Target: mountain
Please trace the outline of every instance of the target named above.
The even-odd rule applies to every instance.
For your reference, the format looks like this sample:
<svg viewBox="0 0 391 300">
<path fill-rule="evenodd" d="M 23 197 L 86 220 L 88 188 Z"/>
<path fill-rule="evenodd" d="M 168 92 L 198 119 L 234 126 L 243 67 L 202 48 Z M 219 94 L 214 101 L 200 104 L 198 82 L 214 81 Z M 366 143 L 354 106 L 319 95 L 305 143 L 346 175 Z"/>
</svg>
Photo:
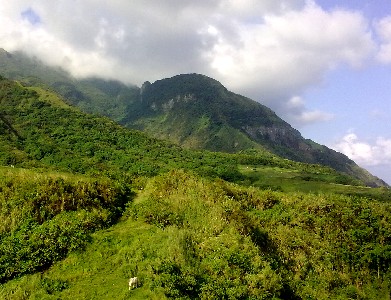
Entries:
<svg viewBox="0 0 391 300">
<path fill-rule="evenodd" d="M 96 78 L 78 79 L 73 78 L 63 70 L 47 66 L 38 60 L 30 58 L 19 52 L 9 53 L 0 49 L 0 74 L 20 82 L 26 86 L 45 86 L 59 94 L 69 103 L 89 113 L 96 113 L 106 116 L 127 127 L 141 130 L 156 138 L 168 140 L 185 148 L 229 152 L 227 153 L 244 152 L 273 153 L 282 157 L 300 162 L 323 165 L 355 177 L 370 186 L 388 186 L 385 182 L 358 166 L 346 156 L 324 146 L 303 138 L 299 132 L 276 115 L 272 110 L 257 102 L 229 91 L 216 80 L 200 74 L 183 74 L 151 83 L 145 82 L 141 88 L 126 85 L 117 81 Z"/>
<path fill-rule="evenodd" d="M 26 168 L 44 168 L 52 170 L 73 172 L 83 174 L 104 174 L 111 177 L 123 177 L 125 172 L 130 176 L 152 176 L 176 168 L 192 169 L 205 176 L 218 176 L 225 179 L 241 178 L 238 168 L 239 157 L 229 157 L 225 154 L 186 150 L 167 142 L 152 138 L 142 132 L 125 128 L 107 118 L 97 115 L 86 114 L 75 108 L 64 103 L 58 95 L 38 87 L 23 87 L 18 83 L 0 77 L 0 165 L 10 165 Z M 253 163 L 267 159 L 266 157 L 251 158 Z M 276 160 L 277 165 L 284 162 Z"/>
<path fill-rule="evenodd" d="M 346 156 L 340 153 L 302 137 L 300 133 L 280 118 L 271 110 L 265 106 L 250 99 L 229 91 L 217 81 L 204 75 L 194 74 L 185 74 L 157 81 L 151 85 L 148 81 L 142 86 L 140 104 L 138 115 L 130 114 L 125 122 L 126 126 L 142 130 L 157 138 L 166 139 L 188 148 L 205 149 L 216 151 L 236 152 L 251 149 L 262 151 L 266 150 L 285 158 L 296 161 L 314 164 L 319 164 L 331 167 L 338 171 L 354 176 L 373 186 L 385 186 L 385 183 L 358 166 Z"/>
<path fill-rule="evenodd" d="M 106 117 L 82 112 L 76 107 L 66 104 L 61 96 L 41 86 L 25 86 L 0 76 L 0 299 L 273 299 L 388 299 L 391 286 L 390 189 L 361 187 L 361 182 L 327 167 L 296 162 L 261 151 L 234 154 L 185 149 L 169 142 L 152 138 L 143 132 L 123 127 Z M 128 279 L 138 276 L 141 286 L 128 291 Z"/>
<path fill-rule="evenodd" d="M 65 103 L 59 95 L 39 87 L 24 87 L 17 82 L 0 77 L 0 165 L 28 168 L 42 168 L 47 170 L 62 171 L 83 174 L 105 176 L 116 179 L 122 179 L 145 176 L 149 177 L 175 169 L 190 170 L 200 175 L 213 178 L 217 177 L 232 182 L 289 192 L 294 191 L 330 191 L 346 194 L 365 194 L 371 197 L 383 198 L 382 192 L 362 187 L 363 182 L 328 167 L 297 162 L 281 158 L 266 151 L 244 152 L 234 154 L 187 149 L 163 140 L 152 138 L 144 132 L 123 127 L 108 118 L 97 115 L 86 114 L 78 109 Z"/>
</svg>

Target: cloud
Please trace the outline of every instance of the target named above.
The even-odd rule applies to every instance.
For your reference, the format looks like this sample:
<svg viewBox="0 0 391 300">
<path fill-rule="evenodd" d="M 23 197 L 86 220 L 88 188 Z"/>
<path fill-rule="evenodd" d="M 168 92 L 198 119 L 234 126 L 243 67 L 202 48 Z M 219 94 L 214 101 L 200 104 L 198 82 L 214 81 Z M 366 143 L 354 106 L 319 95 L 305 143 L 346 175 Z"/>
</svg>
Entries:
<svg viewBox="0 0 391 300">
<path fill-rule="evenodd" d="M 319 112 L 306 111 L 304 104 L 299 111 L 297 107 L 293 110 L 289 106 L 289 100 L 295 95 L 300 95 L 309 87 L 321 84 L 326 74 L 341 65 L 359 66 L 374 52 L 374 43 L 366 20 L 360 13 L 343 10 L 325 11 L 312 2 L 308 2 L 304 6 L 294 9 L 283 11 L 277 14 L 273 13 L 265 14 L 256 22 L 238 22 L 236 29 L 237 38 L 232 42 L 221 30 L 215 43 L 209 51 L 209 61 L 218 78 L 222 78 L 225 83 L 236 90 L 264 103 L 281 115 L 295 126 L 300 126 L 311 121 L 329 119 L 330 115 Z M 216 26 L 218 33 L 221 27 Z M 291 116 L 295 111 L 295 117 Z"/>
<path fill-rule="evenodd" d="M 380 40 L 380 44 L 379 51 L 377 57 L 378 60 L 383 63 L 387 64 L 391 63 L 391 16 L 382 19 L 376 23 L 375 27 Z"/>
<path fill-rule="evenodd" d="M 378 137 L 374 143 L 372 144 L 368 142 L 362 141 L 359 138 L 355 133 L 349 133 L 343 137 L 341 141 L 334 145 L 334 149 L 343 153 L 360 165 L 365 166 L 391 165 L 391 140 L 383 137 Z"/>
<path fill-rule="evenodd" d="M 297 96 L 293 96 L 286 104 L 286 119 L 287 119 L 299 126 L 303 126 L 309 124 L 317 122 L 323 122 L 331 120 L 334 118 L 334 115 L 329 113 L 318 110 L 308 110 L 306 107 L 305 102 L 302 97 Z"/>
<path fill-rule="evenodd" d="M 181 73 L 199 72 L 215 78 L 229 88 L 262 102 L 272 108 L 280 115 L 298 125 L 331 119 L 331 115 L 326 112 L 308 110 L 304 102 L 301 106 L 291 107 L 288 102 L 296 95 L 300 95 L 309 87 L 320 84 L 327 73 L 341 65 L 360 66 L 373 51 L 374 45 L 367 20 L 360 13 L 339 9 L 325 11 L 312 0 L 208 0 L 192 1 L 188 0 L 114 1 L 92 0 L 79 1 L 73 0 L 14 0 L 3 3 L 0 9 L 0 45 L 10 51 L 23 50 L 52 64 L 62 66 L 77 76 L 101 75 L 139 85 L 146 80 L 152 81 Z"/>
<path fill-rule="evenodd" d="M 258 22 L 248 23 L 239 23 L 236 28 L 238 38 L 232 41 L 221 31 L 219 38 L 209 53 L 212 67 L 221 73 L 232 79 L 232 85 L 254 85 L 254 80 L 266 87 L 271 83 L 269 94 L 276 93 L 274 88 L 276 80 L 286 90 L 299 90 L 311 83 L 316 82 L 328 71 L 340 63 L 348 63 L 352 65 L 358 65 L 369 55 L 373 48 L 373 43 L 365 20 L 361 14 L 345 11 L 336 11 L 329 13 L 312 3 L 307 5 L 302 10 L 295 10 L 280 14 L 264 14 Z M 254 75 L 250 81 L 244 75 Z"/>
</svg>

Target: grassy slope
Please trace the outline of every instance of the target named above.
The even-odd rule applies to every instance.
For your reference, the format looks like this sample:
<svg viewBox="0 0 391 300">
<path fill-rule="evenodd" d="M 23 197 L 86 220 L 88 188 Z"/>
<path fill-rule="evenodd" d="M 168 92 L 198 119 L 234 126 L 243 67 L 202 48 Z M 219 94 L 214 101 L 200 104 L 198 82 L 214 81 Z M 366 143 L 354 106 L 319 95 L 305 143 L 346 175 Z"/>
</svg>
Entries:
<svg viewBox="0 0 391 300">
<path fill-rule="evenodd" d="M 330 193 L 350 195 L 357 195 L 383 201 L 391 201 L 391 194 L 387 188 L 372 188 L 361 186 L 352 185 L 348 177 L 332 172 L 328 173 L 324 172 L 308 172 L 304 170 L 296 169 L 287 169 L 279 167 L 272 167 L 262 166 L 258 167 L 242 165 L 238 170 L 247 177 L 241 184 L 249 185 L 265 189 L 269 189 L 288 193 L 293 192 L 316 193 Z"/>
<path fill-rule="evenodd" d="M 57 261 L 66 257 L 68 253 L 77 249 L 81 249 L 89 242 L 91 232 L 110 226 L 117 220 L 124 208 L 125 203 L 131 200 L 132 194 L 126 185 L 122 185 L 106 178 L 90 178 L 85 176 L 43 171 L 36 171 L 14 168 L 1 168 L 0 179 L 0 219 L 2 220 L 0 228 L 0 284 L 22 275 L 44 270 Z"/>
<path fill-rule="evenodd" d="M 286 194 L 236 186 L 219 181 L 209 181 L 182 171 L 174 171 L 150 180 L 129 206 L 119 223 L 107 229 L 93 233 L 91 242 L 84 251 L 76 251 L 43 273 L 26 276 L 9 282 L 0 288 L 0 296 L 5 299 L 161 299 L 172 297 L 215 299 L 230 298 L 277 299 L 389 299 L 391 276 L 389 268 L 390 258 L 390 221 L 391 213 L 389 203 L 360 200 L 356 198 L 307 194 Z M 138 276 L 142 283 L 142 287 L 128 292 L 127 281 L 130 276 Z"/>
<path fill-rule="evenodd" d="M 0 101 L 2 112 L 21 138 L 1 122 L 0 146 L 12 152 L 1 151 L 2 165 L 15 164 L 16 168 L 2 167 L 0 171 L 0 211 L 5 225 L 1 238 L 0 254 L 4 262 L 18 261 L 18 269 L 10 275 L 8 267 L 2 270 L 4 284 L 0 284 L 0 298 L 9 299 L 138 299 L 161 299 L 165 297 L 215 298 L 270 298 L 274 295 L 284 299 L 296 297 L 322 299 L 333 298 L 366 297 L 370 299 L 385 299 L 390 289 L 390 202 L 379 202 L 373 199 L 387 200 L 388 190 L 372 188 L 365 199 L 357 198 L 363 188 L 339 185 L 342 192 L 356 195 L 352 197 L 320 193 L 338 182 L 351 183 L 355 181 L 328 168 L 297 163 L 268 155 L 241 154 L 237 155 L 188 151 L 147 137 L 141 133 L 124 129 L 109 120 L 83 114 L 61 103 L 59 99 L 41 89 L 30 90 L 2 80 L 1 91 L 5 96 Z M 246 188 L 226 183 L 215 177 L 222 177 L 239 183 L 289 191 L 301 189 L 308 183 L 317 195 L 273 192 L 255 188 Z M 142 288 L 128 292 L 126 284 L 128 277 L 135 275 L 142 279 Z M 116 225 L 111 226 L 124 209 L 125 213 Z M 87 191 L 91 197 L 80 197 Z M 199 175 L 178 169 L 192 170 Z M 100 197 L 105 190 L 107 197 Z M 276 183 L 273 178 L 284 181 Z"/>
</svg>

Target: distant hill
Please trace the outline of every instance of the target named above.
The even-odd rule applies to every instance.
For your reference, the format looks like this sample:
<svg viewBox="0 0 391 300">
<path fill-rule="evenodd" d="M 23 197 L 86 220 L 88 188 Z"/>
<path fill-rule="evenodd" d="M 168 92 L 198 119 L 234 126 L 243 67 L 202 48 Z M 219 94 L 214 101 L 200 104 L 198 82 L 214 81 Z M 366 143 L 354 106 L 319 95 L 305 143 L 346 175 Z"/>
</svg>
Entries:
<svg viewBox="0 0 391 300">
<path fill-rule="evenodd" d="M 0 49 L 0 74 L 19 81 L 25 86 L 46 86 L 62 96 L 68 103 L 76 106 L 88 113 L 96 113 L 106 116 L 127 127 L 141 130 L 156 138 L 168 140 L 186 148 L 228 152 L 232 153 L 254 151 L 258 153 L 273 153 L 285 158 L 301 162 L 324 165 L 353 176 L 371 186 L 388 186 L 385 182 L 358 166 L 346 156 L 310 140 L 303 138 L 299 132 L 276 115 L 272 110 L 257 102 L 229 91 L 216 80 L 200 74 L 183 74 L 151 83 L 147 82 L 140 88 L 125 85 L 117 81 L 94 78 L 77 80 L 61 69 L 46 66 L 38 60 L 29 58 L 22 53 L 9 53 Z"/>
<path fill-rule="evenodd" d="M 112 177 L 136 176 L 153 176 L 175 168 L 194 169 L 200 174 L 208 176 L 218 176 L 225 179 L 233 179 L 240 176 L 237 166 L 238 158 L 230 157 L 226 154 L 219 154 L 197 151 L 191 151 L 161 140 L 154 139 L 142 132 L 125 128 L 105 117 L 87 114 L 71 106 L 67 106 L 60 97 L 41 88 L 33 87 L 26 88 L 15 82 L 0 77 L 0 165 L 10 165 L 26 168 L 41 168 L 85 174 L 96 174 Z M 266 158 L 259 157 L 260 162 Z"/>
</svg>

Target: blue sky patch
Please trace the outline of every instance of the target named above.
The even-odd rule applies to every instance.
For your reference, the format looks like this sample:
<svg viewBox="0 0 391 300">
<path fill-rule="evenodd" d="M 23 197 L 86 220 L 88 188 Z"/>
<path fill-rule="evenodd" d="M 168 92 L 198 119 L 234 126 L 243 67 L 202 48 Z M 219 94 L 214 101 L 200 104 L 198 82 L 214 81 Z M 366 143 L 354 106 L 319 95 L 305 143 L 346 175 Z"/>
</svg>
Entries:
<svg viewBox="0 0 391 300">
<path fill-rule="evenodd" d="M 23 19 L 28 21 L 30 24 L 35 25 L 39 24 L 41 23 L 41 19 L 39 15 L 31 8 L 28 8 L 28 9 L 22 12 L 21 15 Z"/>
</svg>

